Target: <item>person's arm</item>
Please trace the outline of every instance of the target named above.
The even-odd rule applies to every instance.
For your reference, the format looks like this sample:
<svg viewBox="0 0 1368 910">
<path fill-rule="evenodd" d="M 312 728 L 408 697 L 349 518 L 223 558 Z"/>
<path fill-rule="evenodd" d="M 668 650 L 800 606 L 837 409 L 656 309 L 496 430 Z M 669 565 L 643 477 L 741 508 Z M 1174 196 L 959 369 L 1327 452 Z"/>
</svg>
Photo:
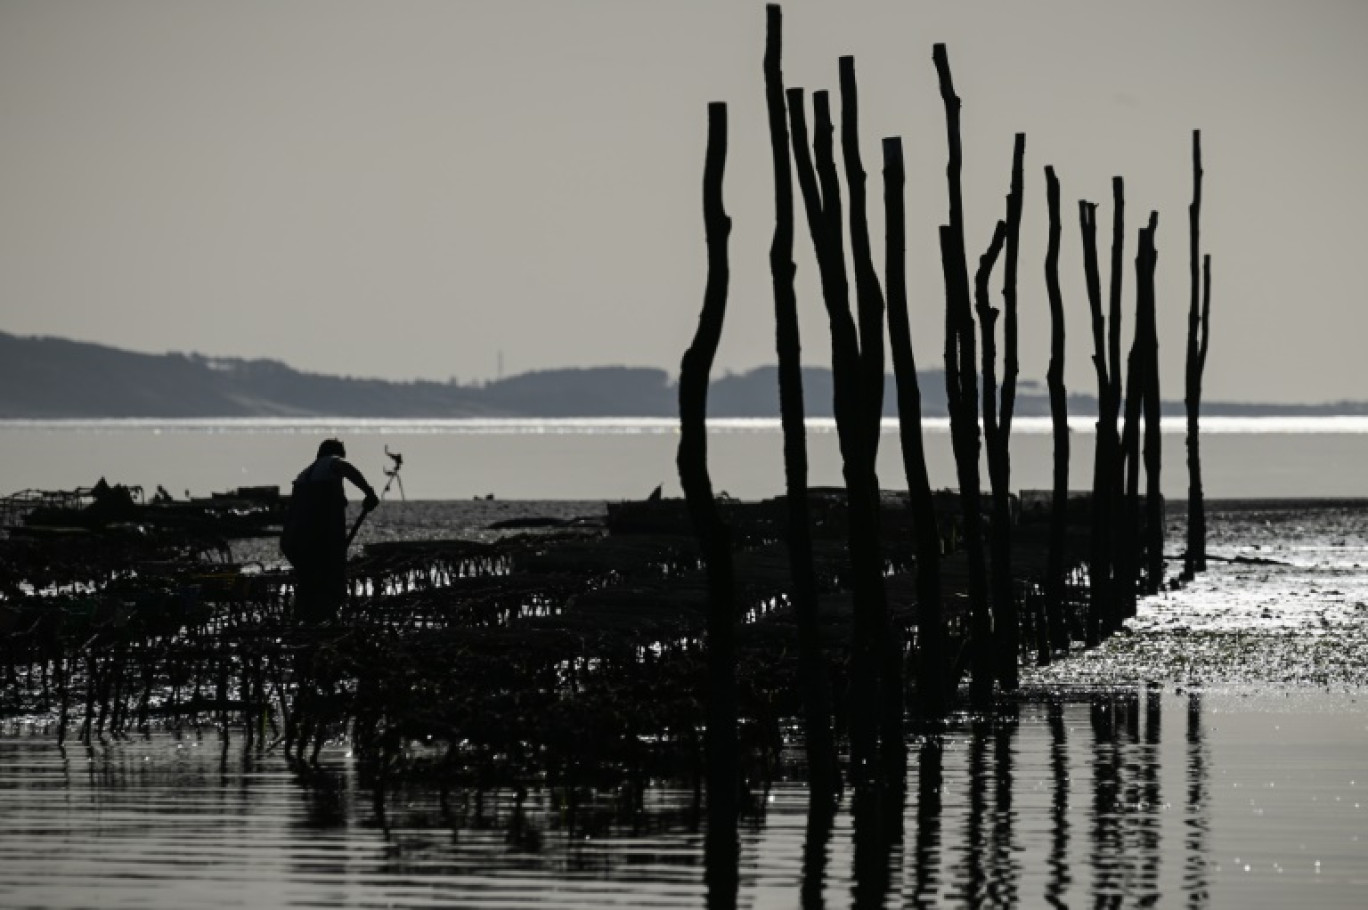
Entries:
<svg viewBox="0 0 1368 910">
<path fill-rule="evenodd" d="M 364 493 L 363 508 L 367 511 L 375 509 L 380 501 L 373 488 L 359 470 L 354 465 L 341 458 L 337 458 L 336 463 L 343 476 Z"/>
</svg>

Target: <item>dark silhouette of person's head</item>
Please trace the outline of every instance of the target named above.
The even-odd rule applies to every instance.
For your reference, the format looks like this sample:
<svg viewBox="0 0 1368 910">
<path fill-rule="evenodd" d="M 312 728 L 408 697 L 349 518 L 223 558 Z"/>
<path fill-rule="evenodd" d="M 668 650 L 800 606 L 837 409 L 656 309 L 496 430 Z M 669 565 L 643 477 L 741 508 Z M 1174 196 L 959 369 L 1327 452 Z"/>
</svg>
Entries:
<svg viewBox="0 0 1368 910">
<path fill-rule="evenodd" d="M 323 441 L 318 448 L 317 457 L 321 458 L 327 456 L 346 457 L 345 447 L 341 441 L 335 438 L 331 438 Z"/>
</svg>

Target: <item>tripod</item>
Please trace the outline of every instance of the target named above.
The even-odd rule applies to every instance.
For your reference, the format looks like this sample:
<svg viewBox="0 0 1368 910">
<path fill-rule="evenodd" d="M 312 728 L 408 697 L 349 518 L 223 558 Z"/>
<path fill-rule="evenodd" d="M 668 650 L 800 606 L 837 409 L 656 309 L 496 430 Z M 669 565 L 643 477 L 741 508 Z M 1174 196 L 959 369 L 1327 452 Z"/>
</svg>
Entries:
<svg viewBox="0 0 1368 910">
<path fill-rule="evenodd" d="M 387 476 L 388 480 L 380 495 L 382 500 L 393 484 L 397 483 L 401 497 L 401 501 L 406 501 L 406 496 L 401 478 L 399 474 L 403 464 L 403 457 L 401 453 L 391 452 L 386 444 L 383 452 L 391 459 L 392 467 L 384 469 L 383 473 Z"/>
</svg>

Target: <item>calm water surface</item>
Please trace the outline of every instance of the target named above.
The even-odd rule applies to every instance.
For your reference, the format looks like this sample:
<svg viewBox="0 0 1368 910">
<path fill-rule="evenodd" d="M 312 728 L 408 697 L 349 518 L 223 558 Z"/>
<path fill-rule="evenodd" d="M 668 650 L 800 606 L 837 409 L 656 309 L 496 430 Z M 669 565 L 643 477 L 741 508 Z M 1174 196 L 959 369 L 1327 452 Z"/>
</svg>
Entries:
<svg viewBox="0 0 1368 910">
<path fill-rule="evenodd" d="M 845 795 L 831 826 L 810 829 L 799 761 L 767 790 L 757 789 L 741 829 L 740 904 L 747 907 L 996 905 L 1063 906 L 1362 907 L 1368 875 L 1368 507 L 1220 509 L 1211 516 L 1213 568 L 1192 586 L 1143 603 L 1140 617 L 1104 647 L 1044 671 L 1026 671 L 1027 696 L 992 721 L 963 717 L 910 738 L 906 787 Z M 40 726 L 12 724 L 0 730 L 0 907 L 639 907 L 705 906 L 707 879 L 697 798 L 688 783 L 656 781 L 643 792 L 531 789 L 524 793 L 403 789 L 377 801 L 340 742 L 324 750 L 322 773 L 300 774 L 276 754 L 243 750 L 241 736 L 208 729 L 61 748 Z M 112 469 L 158 451 L 156 469 L 203 457 L 218 468 L 184 465 L 198 492 L 229 487 L 215 458 L 247 455 L 290 468 L 321 430 L 167 430 L 160 437 L 140 429 L 0 429 L 10 486 L 75 486 L 84 476 L 55 483 L 22 479 L 12 455 L 18 449 L 130 482 L 148 482 Z M 475 442 L 540 463 L 561 446 L 599 459 L 598 478 L 619 448 L 612 433 L 531 434 L 536 442 L 515 446 L 511 434 L 356 435 L 352 448 L 416 450 L 412 487 L 465 473 Z M 1368 436 L 1353 432 L 1210 435 L 1206 450 L 1219 453 L 1223 437 L 1266 475 L 1280 445 L 1294 465 L 1367 454 Z M 437 535 L 501 515 L 502 503 L 386 505 L 367 533 Z M 622 432 L 628 451 L 674 450 L 670 433 Z M 770 437 L 739 430 L 719 437 L 757 459 Z M 619 495 L 578 491 L 570 465 L 554 499 Z M 1336 487 L 1322 495 L 1353 495 L 1340 473 Z M 1180 549 L 1181 522 L 1174 521 L 1169 541 Z M 667 458 L 651 485 L 669 477 Z"/>
<path fill-rule="evenodd" d="M 178 497 L 188 491 L 198 496 L 246 485 L 287 485 L 326 435 L 339 435 L 346 441 L 351 459 L 375 480 L 389 464 L 384 447 L 405 455 L 404 481 L 409 499 L 464 499 L 491 494 L 508 499 L 636 499 L 663 483 L 666 495 L 680 495 L 675 466 L 677 420 L 661 419 L 547 420 L 251 420 L 200 420 L 0 421 L 0 494 L 26 489 L 69 489 L 93 484 L 99 477 L 152 490 L 160 483 Z M 1368 497 L 1368 481 L 1359 468 L 1368 461 L 1368 418 L 1205 419 L 1203 446 L 1209 497 Z M 782 437 L 777 420 L 719 420 L 711 423 L 710 466 L 715 488 L 738 498 L 761 499 L 783 492 Z M 1017 418 L 1013 435 L 1013 488 L 1050 489 L 1052 446 L 1048 419 Z M 843 481 L 834 425 L 831 420 L 808 421 L 811 484 L 839 486 Z M 936 487 L 957 486 L 947 421 L 929 419 L 925 425 L 928 468 Z M 1182 421 L 1164 422 L 1164 443 L 1169 453 L 1163 478 L 1166 497 L 1186 497 Z M 1075 435 L 1072 487 L 1090 488 L 1092 421 L 1082 417 L 1070 423 Z M 885 421 L 878 467 L 886 487 L 904 487 L 896 422 Z"/>
<path fill-rule="evenodd" d="M 1194 694 L 1167 689 L 1040 699 L 995 722 L 961 719 L 939 734 L 914 738 L 906 791 L 847 796 L 814 865 L 807 844 L 806 792 L 799 783 L 780 783 L 759 793 L 742 827 L 741 906 L 796 907 L 805 888 L 817 887 L 828 906 L 946 905 L 1077 906 L 1115 901 L 1117 906 L 1359 907 L 1368 870 L 1368 720 L 1358 696 Z M 255 754 L 213 732 L 59 748 L 51 737 L 12 731 L 0 740 L 0 905 L 11 907 L 443 906 L 480 907 L 703 906 L 706 894 L 700 822 L 692 790 L 661 784 L 643 793 L 531 790 L 519 805 L 513 792 L 455 792 L 445 802 L 433 791 L 392 792 L 382 808 L 361 785 L 342 746 L 325 751 L 322 772 L 299 775 L 280 758 Z"/>
</svg>

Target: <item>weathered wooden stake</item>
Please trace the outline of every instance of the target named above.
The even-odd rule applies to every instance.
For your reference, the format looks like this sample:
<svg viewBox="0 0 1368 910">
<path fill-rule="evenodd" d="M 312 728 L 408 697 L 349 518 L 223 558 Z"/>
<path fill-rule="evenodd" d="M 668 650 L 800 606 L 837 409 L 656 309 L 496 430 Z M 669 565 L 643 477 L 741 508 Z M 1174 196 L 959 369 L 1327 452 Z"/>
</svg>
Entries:
<svg viewBox="0 0 1368 910">
<path fill-rule="evenodd" d="M 1209 334 L 1206 318 L 1209 313 L 1209 268 L 1208 264 L 1205 304 L 1199 309 L 1200 220 L 1203 172 L 1201 158 L 1200 130 L 1193 130 L 1193 200 L 1189 209 L 1190 243 L 1190 300 L 1187 347 L 1185 395 L 1187 422 L 1187 460 L 1189 475 L 1187 543 L 1184 574 L 1189 578 L 1206 569 L 1204 492 L 1202 480 L 1199 434 L 1202 377 Z"/>
<path fill-rule="evenodd" d="M 1159 213 L 1151 212 L 1148 226 L 1141 234 L 1141 250 L 1137 260 L 1137 296 L 1145 326 L 1147 368 L 1144 395 L 1144 461 L 1146 477 L 1146 553 L 1148 560 L 1146 575 L 1146 593 L 1153 595 L 1161 589 L 1164 573 L 1164 507 L 1161 491 L 1162 447 L 1160 423 L 1161 409 L 1155 291 L 1154 278 L 1157 261 L 1156 238 Z"/>
<path fill-rule="evenodd" d="M 1068 478 L 1070 448 L 1067 420 L 1067 395 L 1064 383 L 1064 358 L 1065 328 L 1063 304 L 1058 277 L 1059 187 L 1052 167 L 1046 167 L 1047 192 L 1051 197 L 1051 241 L 1047 256 L 1046 274 L 1051 318 L 1051 352 L 1047 373 L 1047 385 L 1051 408 L 1054 448 L 1052 505 L 1045 585 L 1046 610 L 1062 613 L 1064 608 L 1065 580 L 1064 550 L 1067 525 Z"/>
<path fill-rule="evenodd" d="M 817 586 L 812 550 L 801 360 L 801 343 L 794 285 L 794 206 L 781 58 L 782 49 L 781 12 L 778 6 L 771 6 L 765 69 L 766 90 L 775 185 L 776 224 L 770 254 L 775 310 L 781 422 L 783 426 L 789 554 L 793 604 L 798 625 L 799 649 L 811 800 L 825 802 L 840 784 L 831 719 L 831 702 L 826 663 L 822 654 L 819 630 Z"/>
<path fill-rule="evenodd" d="M 917 640 L 917 709 L 924 717 L 939 718 L 948 711 L 946 644 L 940 572 L 940 537 L 925 456 L 920 391 L 911 336 L 906 286 L 904 168 L 901 139 L 887 137 L 883 142 L 886 224 L 886 257 L 885 274 L 889 336 L 898 400 L 901 450 L 916 541 Z"/>
<path fill-rule="evenodd" d="M 1111 544 L 1108 586 L 1108 596 L 1102 618 L 1107 635 L 1120 628 L 1122 610 L 1133 603 L 1134 569 L 1130 570 L 1129 582 L 1131 595 L 1118 600 L 1118 522 L 1124 510 L 1125 482 L 1125 456 L 1118 424 L 1123 408 L 1121 343 L 1122 329 L 1122 293 L 1125 267 L 1124 256 L 1125 227 L 1124 208 L 1124 180 L 1117 175 L 1112 179 L 1113 197 L 1113 222 L 1110 281 L 1108 361 L 1109 379 L 1108 422 L 1104 429 L 1109 441 L 1110 459 L 1107 471 L 1109 477 L 1107 510 Z"/>
<path fill-rule="evenodd" d="M 982 357 L 982 398 L 984 439 L 989 458 L 989 469 L 993 502 L 993 522 L 989 530 L 992 561 L 990 576 L 995 619 L 1000 620 L 1002 610 L 998 597 L 1004 586 L 1010 593 L 1011 577 L 1003 572 L 1004 566 L 997 562 L 1000 528 L 998 524 L 997 505 L 999 494 L 1006 496 L 995 470 L 1000 432 L 997 395 L 995 328 L 999 312 L 990 302 L 989 279 L 1007 238 L 1007 226 L 1004 221 L 998 220 L 988 248 L 982 255 L 975 276 L 975 308 L 979 317 Z M 995 647 L 999 647 L 1004 632 L 998 620 L 995 638 Z"/>
<path fill-rule="evenodd" d="M 874 263 L 867 221 L 866 179 L 859 142 L 858 89 L 853 56 L 842 56 L 838 62 L 841 93 L 841 143 L 849 202 L 849 227 L 851 242 L 851 258 L 855 281 L 857 322 L 859 331 L 861 424 L 864 437 L 865 469 L 874 472 L 880 439 L 885 378 L 883 325 L 885 310 L 884 295 Z"/>
<path fill-rule="evenodd" d="M 1137 300 L 1136 316 L 1131 346 L 1127 356 L 1127 373 L 1125 383 L 1124 418 L 1121 439 L 1123 486 L 1117 529 L 1114 571 L 1114 608 L 1105 618 L 1104 636 L 1116 631 L 1124 618 L 1135 615 L 1139 567 L 1137 549 L 1140 544 L 1139 531 L 1140 507 L 1139 503 L 1140 427 L 1147 361 L 1143 353 L 1145 345 L 1141 308 Z"/>
<path fill-rule="evenodd" d="M 884 565 L 880 534 L 881 500 L 876 465 L 881 432 L 885 378 L 883 325 L 885 316 L 884 296 L 873 260 L 867 222 L 865 176 L 859 144 L 858 93 L 853 56 L 839 58 L 842 111 L 842 148 L 849 200 L 849 223 L 859 334 L 859 458 L 859 485 L 848 489 L 851 520 L 850 548 L 855 585 L 856 622 L 866 625 L 870 651 L 878 665 L 879 742 L 886 772 L 897 772 L 906 762 L 903 728 L 903 635 L 890 624 L 883 571 Z"/>
<path fill-rule="evenodd" d="M 853 632 L 847 697 L 851 759 L 849 771 L 857 782 L 871 774 L 877 745 L 880 696 L 880 643 L 867 609 L 873 594 L 866 565 L 871 548 L 864 542 L 870 526 L 869 511 L 876 496 L 866 494 L 868 472 L 863 443 L 867 436 L 861 423 L 859 342 L 854 319 L 850 314 L 848 281 L 846 277 L 839 181 L 834 163 L 829 102 L 826 91 L 814 92 L 814 142 L 809 150 L 801 91 L 789 90 L 789 117 L 796 168 L 818 266 L 831 335 L 834 412 L 842 455 L 849 519 L 848 543 L 854 604 Z M 881 573 L 877 583 L 882 594 Z"/>
<path fill-rule="evenodd" d="M 978 461 L 980 445 L 978 418 L 976 344 L 965 246 L 961 178 L 960 98 L 955 94 L 945 46 L 937 43 L 932 50 L 946 113 L 948 149 L 947 178 L 949 202 L 949 224 L 940 226 L 939 236 L 946 295 L 946 372 L 947 398 L 961 499 L 968 561 L 971 614 L 971 670 L 970 697 L 974 707 L 985 707 L 992 698 L 994 671 L 992 644 L 993 617 L 987 590 Z"/>
<path fill-rule="evenodd" d="M 1125 231 L 1124 208 L 1124 182 L 1122 177 L 1116 176 L 1112 179 L 1113 197 L 1113 230 L 1110 279 L 1108 363 L 1109 367 L 1109 383 L 1111 410 L 1114 418 L 1120 414 L 1122 402 L 1121 353 L 1122 319 L 1122 296 L 1124 269 L 1124 247 Z"/>
<path fill-rule="evenodd" d="M 993 518 L 990 530 L 992 599 L 994 607 L 997 674 L 999 684 L 1004 691 L 1013 691 L 1019 686 L 1020 630 L 1012 565 L 1012 524 L 1010 466 L 1010 439 L 1018 372 L 1018 323 L 1016 277 L 1023 197 L 1023 171 L 1025 136 L 1019 133 L 1015 135 L 1010 193 L 1007 197 L 1007 219 L 1005 223 L 1003 294 L 1003 372 L 1000 393 L 990 378 L 995 369 L 995 355 L 990 349 L 997 312 L 988 303 L 985 287 L 979 307 L 980 329 L 984 339 L 983 355 L 985 436 L 993 503 Z"/>
<path fill-rule="evenodd" d="M 1112 549 L 1111 503 L 1114 478 L 1112 473 L 1116 446 L 1114 415 L 1111 411 L 1111 379 L 1109 369 L 1114 368 L 1107 358 L 1106 325 L 1102 301 L 1096 243 L 1096 204 L 1080 200 L 1079 209 L 1084 255 L 1086 286 L 1092 321 L 1094 350 L 1093 359 L 1097 378 L 1098 402 L 1091 511 L 1091 532 L 1089 566 L 1090 600 L 1085 636 L 1088 646 L 1096 645 L 1101 640 L 1104 618 L 1111 609 L 1112 587 L 1111 557 Z"/>
<path fill-rule="evenodd" d="M 847 476 L 859 466 L 859 346 L 857 328 L 849 308 L 849 284 L 845 266 L 844 235 L 839 179 L 835 166 L 832 140 L 834 129 L 831 118 L 829 97 L 826 91 L 813 92 L 814 118 L 812 147 L 807 145 L 807 131 L 801 89 L 789 90 L 789 112 L 795 165 L 818 266 L 822 293 L 830 328 L 833 371 L 833 412 L 836 417 L 838 438 L 843 458 L 843 470 Z"/>
<path fill-rule="evenodd" d="M 737 835 L 739 764 L 737 750 L 736 613 L 730 531 L 716 509 L 707 463 L 706 412 L 709 375 L 723 325 L 729 281 L 728 241 L 731 224 L 723 206 L 722 185 L 727 146 L 726 105 L 712 102 L 708 109 L 708 138 L 704 179 L 704 215 L 708 252 L 708 271 L 703 306 L 693 343 L 682 358 L 679 386 L 681 433 L 677 462 L 681 484 L 706 566 L 709 603 L 707 628 L 708 720 L 706 733 L 708 812 L 707 852 L 710 890 L 717 899 L 712 905 L 734 905 L 737 884 L 735 866 L 739 850 Z"/>
</svg>

